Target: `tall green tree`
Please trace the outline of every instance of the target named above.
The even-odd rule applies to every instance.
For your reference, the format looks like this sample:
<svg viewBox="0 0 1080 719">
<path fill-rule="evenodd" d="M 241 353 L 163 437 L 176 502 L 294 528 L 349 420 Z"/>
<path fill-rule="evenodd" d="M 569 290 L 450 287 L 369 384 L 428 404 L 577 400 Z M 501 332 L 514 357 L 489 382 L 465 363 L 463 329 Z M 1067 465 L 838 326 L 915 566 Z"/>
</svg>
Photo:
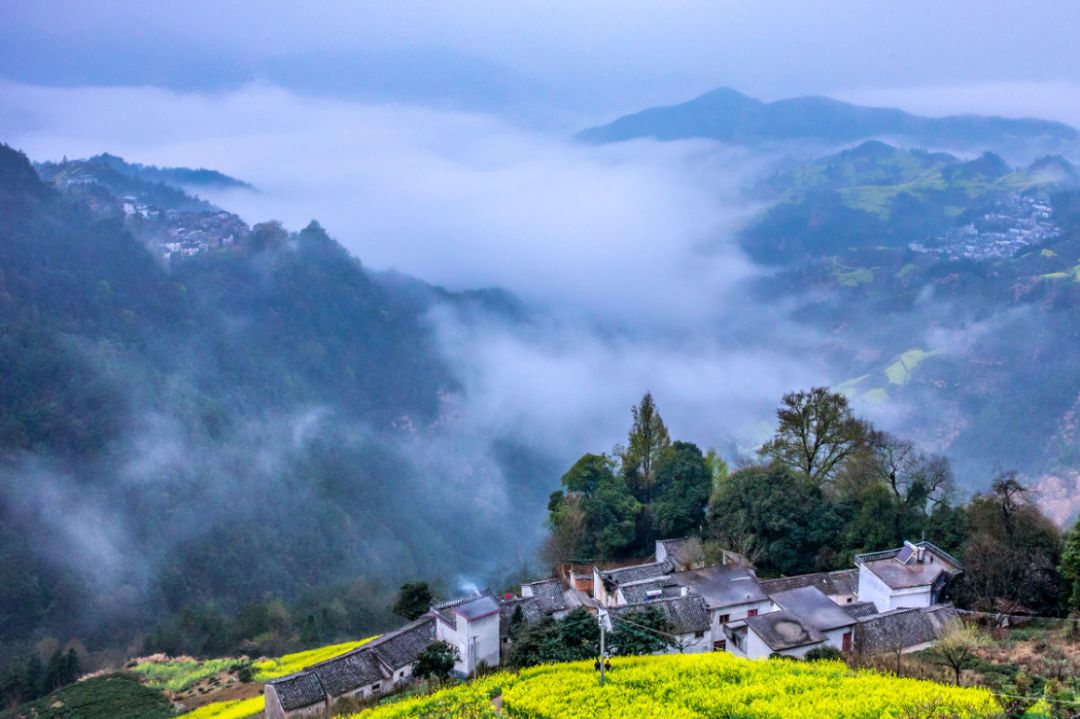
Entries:
<svg viewBox="0 0 1080 719">
<path fill-rule="evenodd" d="M 647 606 L 641 610 L 627 613 L 614 621 L 609 639 L 612 655 L 637 656 L 658 653 L 675 643 L 671 637 L 671 626 L 663 612 L 655 606 Z"/>
<path fill-rule="evenodd" d="M 660 454 L 655 466 L 654 499 L 651 511 L 654 535 L 662 537 L 677 537 L 699 532 L 705 520 L 705 514 L 713 484 L 713 478 L 700 449 L 692 443 L 677 441 Z"/>
<path fill-rule="evenodd" d="M 647 391 L 639 405 L 632 407 L 633 422 L 628 437 L 628 444 L 623 455 L 624 474 L 631 483 L 639 500 L 647 505 L 651 501 L 654 478 L 654 466 L 661 453 L 671 445 L 670 437 L 666 426 L 657 409 L 651 393 Z"/>
<path fill-rule="evenodd" d="M 778 425 L 773 439 L 764 444 L 759 451 L 762 456 L 785 465 L 815 485 L 821 486 L 834 479 L 845 461 L 863 446 L 867 431 L 865 424 L 854 416 L 845 396 L 822 387 L 816 387 L 809 390 L 789 393 L 784 396 L 777 411 Z"/>
</svg>

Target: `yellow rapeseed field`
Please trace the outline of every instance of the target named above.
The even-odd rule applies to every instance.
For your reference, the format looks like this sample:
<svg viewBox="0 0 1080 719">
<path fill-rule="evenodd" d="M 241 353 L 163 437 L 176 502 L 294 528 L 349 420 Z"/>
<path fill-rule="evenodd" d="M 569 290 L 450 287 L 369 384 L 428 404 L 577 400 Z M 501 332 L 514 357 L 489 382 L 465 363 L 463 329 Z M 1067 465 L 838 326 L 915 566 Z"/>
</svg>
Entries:
<svg viewBox="0 0 1080 719">
<path fill-rule="evenodd" d="M 820 719 L 827 716 L 831 719 L 980 719 L 999 715 L 1002 709 L 988 690 L 960 688 L 919 680 L 899 678 L 867 671 L 852 671 L 841 662 L 749 661 L 723 653 L 613 659 L 607 685 L 601 690 L 591 662 L 542 666 L 524 670 L 518 676 L 502 673 L 424 697 L 410 699 L 356 715 L 354 719 L 403 719 L 408 716 L 429 719 L 479 719 L 500 716 L 515 719 L 610 719 L 662 717 L 669 719 Z M 501 693 L 502 713 L 497 715 L 491 699 Z"/>
</svg>

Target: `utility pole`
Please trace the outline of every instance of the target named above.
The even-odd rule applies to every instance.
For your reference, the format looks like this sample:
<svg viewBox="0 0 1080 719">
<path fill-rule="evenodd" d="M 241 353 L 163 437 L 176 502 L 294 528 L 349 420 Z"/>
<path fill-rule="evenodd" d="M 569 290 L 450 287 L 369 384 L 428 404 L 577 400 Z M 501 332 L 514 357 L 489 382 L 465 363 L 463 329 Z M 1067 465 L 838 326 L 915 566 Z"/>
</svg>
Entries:
<svg viewBox="0 0 1080 719">
<path fill-rule="evenodd" d="M 605 677 L 606 647 L 606 633 L 610 620 L 607 609 L 602 608 L 598 608 L 598 621 L 600 632 L 600 646 L 599 669 L 599 683 L 600 687 L 604 687 Z"/>
</svg>

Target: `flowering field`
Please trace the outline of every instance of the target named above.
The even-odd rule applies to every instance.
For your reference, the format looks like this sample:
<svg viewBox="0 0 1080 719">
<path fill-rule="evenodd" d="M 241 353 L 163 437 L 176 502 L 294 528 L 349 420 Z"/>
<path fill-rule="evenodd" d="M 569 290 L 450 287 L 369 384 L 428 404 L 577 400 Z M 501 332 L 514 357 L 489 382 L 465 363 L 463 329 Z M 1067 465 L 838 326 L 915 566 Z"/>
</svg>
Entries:
<svg viewBox="0 0 1080 719">
<path fill-rule="evenodd" d="M 519 676 L 500 674 L 421 698 L 414 698 L 357 715 L 356 719 L 402 719 L 409 717 L 456 719 L 478 719 L 498 716 L 490 699 L 501 691 L 502 716 L 518 719 L 607 719 L 660 716 L 673 719 L 717 719 L 735 717 L 742 719 L 867 719 L 917 717 L 924 719 L 975 719 L 998 716 L 1002 711 L 989 691 L 956 687 L 853 670 L 838 662 L 749 661 L 723 653 L 704 654 L 613 659 L 607 686 L 601 689 L 591 662 L 542 666 L 522 671 Z"/>
<path fill-rule="evenodd" d="M 261 661 L 254 664 L 256 681 L 262 682 L 298 671 L 308 666 L 342 655 L 372 640 L 374 636 L 362 640 L 327 646 L 282 656 L 278 658 Z"/>
</svg>

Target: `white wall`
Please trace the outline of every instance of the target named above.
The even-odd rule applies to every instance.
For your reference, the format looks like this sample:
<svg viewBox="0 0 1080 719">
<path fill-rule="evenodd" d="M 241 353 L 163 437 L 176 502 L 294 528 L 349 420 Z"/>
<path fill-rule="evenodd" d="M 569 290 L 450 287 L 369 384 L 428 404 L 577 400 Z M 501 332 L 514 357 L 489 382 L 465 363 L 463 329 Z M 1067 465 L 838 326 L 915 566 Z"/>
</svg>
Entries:
<svg viewBox="0 0 1080 719">
<path fill-rule="evenodd" d="M 723 629 L 724 624 L 719 621 L 721 616 L 728 615 L 728 621 L 734 621 L 748 617 L 751 610 L 757 610 L 758 614 L 764 614 L 776 610 L 769 599 L 719 608 L 710 608 L 710 617 L 712 641 L 722 641 L 727 639 Z"/>
<path fill-rule="evenodd" d="M 864 567 L 860 567 L 859 574 L 859 601 L 872 601 L 880 612 L 901 608 L 914 608 L 931 606 L 931 592 L 929 586 L 918 587 L 898 590 L 891 588 L 875 574 Z"/>
<path fill-rule="evenodd" d="M 452 627 L 437 619 L 436 624 L 436 637 L 452 644 L 458 649 L 459 659 L 455 664 L 454 672 L 462 676 L 471 675 L 480 661 L 484 661 L 490 666 L 498 666 L 500 662 L 499 613 L 495 613 L 471 622 L 461 615 L 455 615 L 456 625 Z M 470 647 L 475 647 L 475 656 L 470 656 Z"/>
</svg>

